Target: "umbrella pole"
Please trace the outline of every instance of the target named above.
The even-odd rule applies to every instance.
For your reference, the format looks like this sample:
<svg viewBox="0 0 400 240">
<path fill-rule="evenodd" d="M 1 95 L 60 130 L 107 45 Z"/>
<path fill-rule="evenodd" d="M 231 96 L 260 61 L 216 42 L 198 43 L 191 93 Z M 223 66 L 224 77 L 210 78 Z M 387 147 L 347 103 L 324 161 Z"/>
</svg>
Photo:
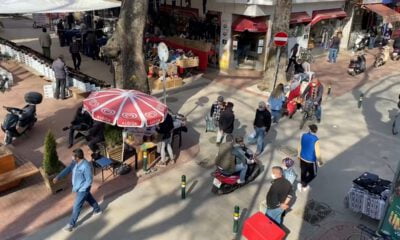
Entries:
<svg viewBox="0 0 400 240">
<path fill-rule="evenodd" d="M 163 101 L 166 106 L 166 71 L 164 67 L 163 72 Z"/>
</svg>

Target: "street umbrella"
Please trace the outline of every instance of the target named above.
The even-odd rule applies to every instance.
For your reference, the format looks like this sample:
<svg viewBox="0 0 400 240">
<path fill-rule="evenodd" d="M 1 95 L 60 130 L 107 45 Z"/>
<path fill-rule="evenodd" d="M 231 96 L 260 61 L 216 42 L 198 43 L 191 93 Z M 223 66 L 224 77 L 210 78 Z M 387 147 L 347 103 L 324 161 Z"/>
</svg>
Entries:
<svg viewBox="0 0 400 240">
<path fill-rule="evenodd" d="M 136 90 L 111 89 L 107 89 L 91 93 L 83 102 L 84 109 L 89 112 L 94 120 L 103 122 L 121 127 L 148 127 L 156 125 L 164 121 L 167 111 L 167 106 L 154 97 Z"/>
</svg>

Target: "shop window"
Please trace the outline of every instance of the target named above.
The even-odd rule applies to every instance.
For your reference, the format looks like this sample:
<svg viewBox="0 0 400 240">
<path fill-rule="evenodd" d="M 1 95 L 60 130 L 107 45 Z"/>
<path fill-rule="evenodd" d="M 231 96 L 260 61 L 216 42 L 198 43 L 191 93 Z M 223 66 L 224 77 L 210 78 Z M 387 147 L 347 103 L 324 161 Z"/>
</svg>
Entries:
<svg viewBox="0 0 400 240">
<path fill-rule="evenodd" d="M 303 24 L 297 24 L 293 25 L 290 25 L 289 32 L 289 37 L 299 37 L 303 36 L 305 31 L 304 32 L 305 25 Z"/>
</svg>

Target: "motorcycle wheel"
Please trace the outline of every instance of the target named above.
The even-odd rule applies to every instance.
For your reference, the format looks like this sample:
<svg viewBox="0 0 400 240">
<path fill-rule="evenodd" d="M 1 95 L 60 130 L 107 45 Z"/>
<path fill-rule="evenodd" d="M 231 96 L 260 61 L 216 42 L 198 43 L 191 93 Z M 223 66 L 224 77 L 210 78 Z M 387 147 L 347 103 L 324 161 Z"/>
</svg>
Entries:
<svg viewBox="0 0 400 240">
<path fill-rule="evenodd" d="M 11 144 L 12 140 L 12 135 L 11 137 L 10 133 L 7 132 L 5 135 L 4 140 L 5 145 L 7 145 Z"/>
<path fill-rule="evenodd" d="M 212 193 L 214 194 L 218 194 L 219 189 L 215 186 L 213 185 L 212 189 L 211 190 Z"/>
</svg>

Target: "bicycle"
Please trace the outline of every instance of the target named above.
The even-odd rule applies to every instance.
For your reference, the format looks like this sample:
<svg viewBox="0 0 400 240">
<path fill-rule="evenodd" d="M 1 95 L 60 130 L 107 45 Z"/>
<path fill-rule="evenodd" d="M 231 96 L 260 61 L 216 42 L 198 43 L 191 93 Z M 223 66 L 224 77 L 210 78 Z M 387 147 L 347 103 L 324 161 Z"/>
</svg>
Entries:
<svg viewBox="0 0 400 240">
<path fill-rule="evenodd" d="M 314 120 L 316 117 L 315 112 L 316 114 L 316 109 L 317 105 L 315 105 L 313 101 L 309 100 L 306 100 L 303 106 L 303 116 L 300 123 L 300 130 L 303 129 L 304 126 L 307 121 L 314 121 Z"/>
</svg>

